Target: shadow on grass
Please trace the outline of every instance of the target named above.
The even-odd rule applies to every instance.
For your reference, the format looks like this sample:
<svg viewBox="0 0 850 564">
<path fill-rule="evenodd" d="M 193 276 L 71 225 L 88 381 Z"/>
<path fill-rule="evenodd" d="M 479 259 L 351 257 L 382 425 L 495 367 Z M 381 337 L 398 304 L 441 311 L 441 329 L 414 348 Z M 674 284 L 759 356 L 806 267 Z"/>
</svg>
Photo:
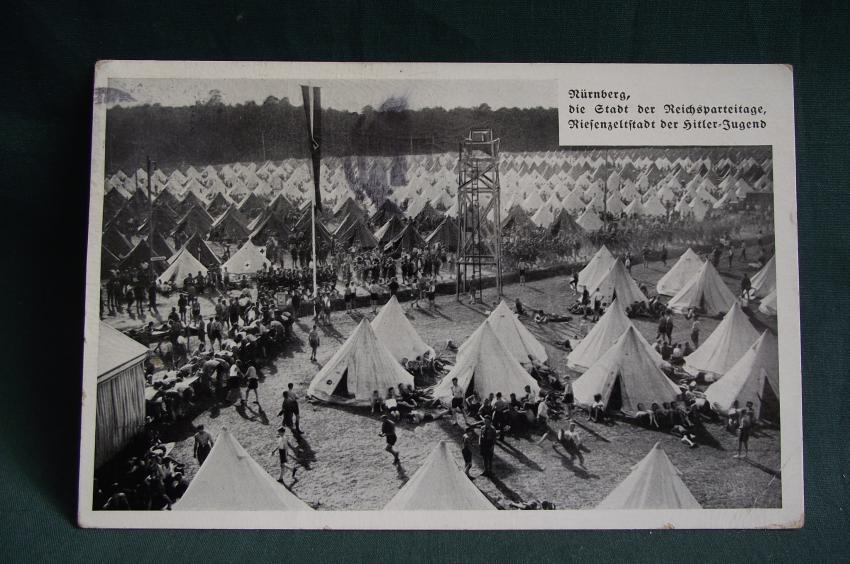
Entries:
<svg viewBox="0 0 850 564">
<path fill-rule="evenodd" d="M 244 419 L 254 422 L 258 422 L 264 425 L 269 425 L 269 420 L 264 410 L 258 404 L 258 410 L 256 411 L 248 404 L 237 403 L 235 407 L 236 412 Z"/>
<path fill-rule="evenodd" d="M 529 458 L 519 450 L 505 441 L 501 440 L 496 442 L 496 445 L 500 447 L 505 453 L 510 455 L 521 463 L 539 472 L 544 470 L 541 466 Z"/>
<path fill-rule="evenodd" d="M 776 478 L 781 480 L 781 471 L 770 468 L 749 458 L 740 458 L 740 460 Z"/>
<path fill-rule="evenodd" d="M 578 418 L 574 417 L 569 421 L 574 423 L 596 439 L 608 443 L 612 442 L 611 441 L 590 427 L 583 423 L 578 419 Z"/>
<path fill-rule="evenodd" d="M 293 433 L 295 439 L 297 444 L 296 456 L 299 463 L 306 470 L 311 470 L 311 464 L 316 461 L 316 456 L 314 451 L 308 441 L 304 438 L 303 433 Z"/>
<path fill-rule="evenodd" d="M 574 458 L 560 451 L 556 443 L 553 447 L 553 451 L 561 457 L 561 462 L 564 467 L 574 473 L 579 478 L 587 480 L 588 479 L 599 479 L 598 475 L 589 472 L 582 466 L 576 466 Z M 582 447 L 582 451 L 589 452 L 586 448 Z"/>
<path fill-rule="evenodd" d="M 503 482 L 499 478 L 492 474 L 486 476 L 502 495 L 509 500 L 515 503 L 522 503 L 523 501 L 521 496 L 511 489 Z"/>
</svg>

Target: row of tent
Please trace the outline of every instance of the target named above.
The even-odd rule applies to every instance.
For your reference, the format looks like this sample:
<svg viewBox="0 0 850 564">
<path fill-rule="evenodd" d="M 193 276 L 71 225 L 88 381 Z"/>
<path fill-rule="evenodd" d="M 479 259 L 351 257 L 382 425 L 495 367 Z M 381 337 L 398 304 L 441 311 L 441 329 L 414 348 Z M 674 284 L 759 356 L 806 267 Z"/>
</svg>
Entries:
<svg viewBox="0 0 850 564">
<path fill-rule="evenodd" d="M 555 151 L 526 154 L 501 153 L 500 174 L 506 197 L 518 192 L 526 198 L 529 192 L 541 193 L 545 200 L 548 194 L 557 192 L 561 198 L 575 188 L 583 191 L 602 184 L 614 190 L 624 184 L 626 200 L 632 200 L 634 187 L 644 195 L 651 187 L 672 189 L 691 188 L 695 179 L 708 180 L 715 193 L 737 189 L 739 183 L 758 184 L 755 189 L 769 189 L 771 158 L 758 149 L 731 151 L 705 147 L 699 157 L 694 157 L 694 148 L 683 152 L 679 157 L 668 158 L 666 149 L 644 150 L 644 156 L 613 150 L 595 152 Z M 323 200 L 337 202 L 358 187 L 377 184 L 399 204 L 422 197 L 446 208 L 456 194 L 457 160 L 453 153 L 386 158 L 376 157 L 325 158 L 320 174 Z M 158 169 L 154 174 L 156 185 L 180 196 L 190 192 L 207 201 L 221 193 L 238 202 L 252 194 L 268 198 L 280 192 L 295 200 L 308 196 L 312 177 L 306 160 L 289 159 L 280 163 L 235 163 L 214 167 L 175 169 L 168 175 Z M 106 178 L 106 187 L 128 193 L 147 184 L 145 171 L 139 170 L 128 176 L 122 170 Z"/>
<path fill-rule="evenodd" d="M 242 446 L 230 431 L 224 428 L 218 436 L 211 451 L 184 493 L 174 506 L 174 511 L 314 511 L 310 506 L 273 478 Z M 480 511 L 497 509 L 461 470 L 450 453 L 446 441 L 440 441 L 413 475 L 399 490 L 383 508 L 388 511 L 444 511 L 449 510 Z M 598 505 L 596 509 L 693 509 L 701 507 L 681 479 L 680 474 L 657 442 L 649 453 L 631 469 L 630 474 Z"/>
<path fill-rule="evenodd" d="M 535 155 L 503 155 L 501 160 L 502 214 L 517 206 L 534 218 L 536 224 L 546 227 L 561 208 L 578 215 L 587 209 L 599 213 L 605 206 L 610 213 L 656 217 L 666 215 L 672 206 L 681 215 L 692 215 L 700 220 L 712 208 L 721 208 L 745 198 L 752 192 L 769 192 L 772 188 L 769 156 L 760 157 L 761 163 L 742 152 L 716 159 L 680 157 L 659 165 L 652 159 L 613 158 L 608 160 L 567 153 L 548 152 Z M 403 209 L 409 218 L 417 217 L 427 204 L 449 216 L 457 215 L 457 161 L 452 155 L 420 155 L 403 159 L 355 158 L 356 166 L 346 166 L 346 159 L 327 159 L 322 174 L 322 200 L 334 207 L 358 193 L 365 194 L 364 205 L 373 210 L 386 197 Z M 281 195 L 295 202 L 309 201 L 311 180 L 306 161 L 289 160 L 279 166 L 275 163 L 225 165 L 218 171 L 213 167 L 176 169 L 167 177 L 161 170 L 156 173 L 159 198 L 167 195 L 180 203 L 178 214 L 192 207 L 184 202 L 197 202 L 217 215 L 229 206 L 237 206 L 249 219 L 266 202 Z M 146 183 L 143 170 L 130 177 L 120 171 L 106 179 L 108 210 L 145 190 Z M 385 188 L 368 189 L 374 181 Z"/>
</svg>

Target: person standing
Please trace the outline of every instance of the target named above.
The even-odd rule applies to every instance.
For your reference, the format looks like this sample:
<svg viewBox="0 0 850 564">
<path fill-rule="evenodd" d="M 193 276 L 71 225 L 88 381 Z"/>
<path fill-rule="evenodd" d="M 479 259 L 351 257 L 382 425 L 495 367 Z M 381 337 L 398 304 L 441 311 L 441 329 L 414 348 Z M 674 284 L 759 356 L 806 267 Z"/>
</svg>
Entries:
<svg viewBox="0 0 850 564">
<path fill-rule="evenodd" d="M 291 402 L 291 407 L 294 420 L 295 431 L 301 434 L 302 432 L 300 428 L 300 410 L 298 402 L 298 397 L 294 390 L 294 384 L 290 381 L 287 388 L 289 398 Z"/>
<path fill-rule="evenodd" d="M 754 413 L 752 401 L 748 401 L 744 410 L 741 410 L 738 419 L 738 451 L 734 458 L 748 458 L 748 442 L 753 422 L 753 417 Z M 741 453 L 743 447 L 744 452 L 743 457 Z"/>
<path fill-rule="evenodd" d="M 454 416 L 454 425 L 459 425 L 457 418 L 459 412 L 463 416 L 465 425 L 467 422 L 465 413 L 463 412 L 464 396 L 464 389 L 458 385 L 458 380 L 456 377 L 452 379 L 451 392 L 452 396 L 451 403 L 451 410 Z"/>
<path fill-rule="evenodd" d="M 214 441 L 211 435 L 205 430 L 204 425 L 199 425 L 196 433 L 194 436 L 194 456 L 198 461 L 199 466 L 203 464 L 214 445 Z"/>
<path fill-rule="evenodd" d="M 310 360 L 314 362 L 317 360 L 316 353 L 317 355 L 317 350 L 320 345 L 320 338 L 317 329 L 317 327 L 314 323 L 313 327 L 308 336 L 308 342 L 311 349 L 311 355 Z"/>
<path fill-rule="evenodd" d="M 381 415 L 382 425 L 380 435 L 381 437 L 385 437 L 386 441 L 386 445 L 385 449 L 388 453 L 392 454 L 394 459 L 393 464 L 396 465 L 400 464 L 399 451 L 393 447 L 397 441 L 397 437 L 395 428 L 395 424 L 387 414 Z"/>
<path fill-rule="evenodd" d="M 472 466 L 472 445 L 474 438 L 473 430 L 471 426 L 467 426 L 462 437 L 462 450 L 461 450 L 464 461 L 464 472 L 468 477 Z"/>
<path fill-rule="evenodd" d="M 668 251 L 666 247 L 666 245 L 662 245 L 661 254 L 661 260 L 664 267 L 666 268 L 667 264 L 668 255 Z M 645 262 L 646 260 L 646 255 L 644 258 Z"/>
<path fill-rule="evenodd" d="M 178 306 L 180 321 L 185 324 L 186 322 L 187 302 L 186 293 L 181 292 L 178 299 Z"/>
<path fill-rule="evenodd" d="M 525 285 L 526 265 L 525 261 L 521 261 L 518 263 L 519 277 L 519 283 L 520 287 L 526 286 Z"/>
<path fill-rule="evenodd" d="M 244 403 L 247 403 L 251 391 L 253 391 L 255 395 L 255 404 L 260 405 L 258 396 L 259 378 L 257 370 L 253 364 L 248 366 L 245 372 L 245 378 L 247 383 Z"/>
<path fill-rule="evenodd" d="M 479 439 L 479 448 L 483 460 L 484 468 L 483 474 L 488 476 L 492 474 L 492 467 L 497 431 L 492 425 L 492 421 L 490 416 L 484 416 L 484 422 Z"/>
<path fill-rule="evenodd" d="M 156 285 L 153 281 L 148 287 L 148 311 L 155 314 L 157 313 L 156 292 Z"/>
<path fill-rule="evenodd" d="M 699 346 L 700 328 L 700 323 L 698 318 L 695 313 L 691 331 L 691 340 L 696 348 Z"/>
</svg>

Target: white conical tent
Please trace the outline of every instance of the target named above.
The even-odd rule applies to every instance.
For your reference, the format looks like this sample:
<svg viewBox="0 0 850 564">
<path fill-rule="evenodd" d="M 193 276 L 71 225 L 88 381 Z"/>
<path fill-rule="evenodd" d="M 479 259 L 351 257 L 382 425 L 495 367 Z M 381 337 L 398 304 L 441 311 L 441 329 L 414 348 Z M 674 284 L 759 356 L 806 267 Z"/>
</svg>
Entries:
<svg viewBox="0 0 850 564">
<path fill-rule="evenodd" d="M 691 213 L 697 221 L 703 221 L 707 212 L 711 209 L 711 205 L 703 199 L 699 198 L 694 198 L 694 200 L 690 203 L 688 207 Z"/>
<path fill-rule="evenodd" d="M 703 263 L 702 259 L 689 247 L 679 258 L 675 264 L 658 282 L 656 288 L 658 294 L 669 296 L 675 296 L 689 281 L 695 277 L 701 268 Z"/>
<path fill-rule="evenodd" d="M 773 316 L 777 316 L 777 293 L 776 289 L 775 289 L 762 299 L 758 309 L 762 313 L 766 315 Z"/>
<path fill-rule="evenodd" d="M 581 210 L 585 207 L 581 197 L 581 190 L 577 189 L 573 189 L 567 196 L 563 201 L 561 205 L 565 209 L 572 212 Z"/>
<path fill-rule="evenodd" d="M 572 384 L 576 403 L 591 406 L 595 394 L 601 394 L 603 403 L 607 406 L 617 386 L 619 386 L 620 407 L 625 411 L 637 412 L 639 402 L 647 409 L 653 404 L 674 401 L 680 393 L 679 389 L 660 369 L 661 358 L 652 348 L 636 328 L 632 324 L 620 337 L 609 350 Z"/>
<path fill-rule="evenodd" d="M 491 312 L 487 319 L 492 329 L 519 363 L 529 363 L 528 355 L 532 355 L 537 361 L 544 362 L 548 360 L 548 356 L 544 347 L 528 329 L 522 324 L 514 313 L 505 302 L 501 301 L 499 305 Z"/>
<path fill-rule="evenodd" d="M 183 282 L 187 275 L 192 275 L 193 277 L 199 273 L 206 277 L 208 269 L 184 247 L 179 251 L 172 258 L 169 265 L 166 269 L 156 280 L 157 284 L 161 285 L 167 282 L 174 284 L 179 287 L 182 287 Z"/>
<path fill-rule="evenodd" d="M 589 205 L 576 221 L 576 223 L 586 231 L 593 232 L 600 230 L 604 225 L 603 221 L 602 221 L 592 207 Z"/>
<path fill-rule="evenodd" d="M 403 511 L 412 510 L 435 511 L 458 510 L 495 510 L 496 508 L 473 483 L 458 466 L 449 453 L 446 441 L 441 441 L 428 457 L 423 464 L 387 504 L 383 510 Z"/>
<path fill-rule="evenodd" d="M 642 205 L 642 214 L 647 216 L 658 217 L 666 215 L 667 210 L 657 194 L 652 194 Z"/>
<path fill-rule="evenodd" d="M 585 267 L 579 272 L 578 276 L 579 280 L 578 285 L 588 289 L 595 288 L 598 283 L 606 276 L 611 267 L 617 261 L 604 244 L 594 255 Z"/>
<path fill-rule="evenodd" d="M 765 385 L 770 386 L 772 392 L 779 398 L 778 345 L 774 336 L 764 331 L 761 336 L 747 351 L 726 373 L 721 379 L 711 384 L 705 391 L 705 396 L 714 410 L 726 414 L 736 400 L 741 408 L 748 402 L 753 402 L 755 416 L 760 418 L 762 401 L 765 396 Z"/>
<path fill-rule="evenodd" d="M 426 352 L 434 355 L 434 349 L 424 342 L 406 316 L 396 297 L 392 296 L 388 302 L 382 308 L 370 325 L 379 341 L 385 345 L 387 349 L 398 362 L 404 359 L 412 360 Z"/>
<path fill-rule="evenodd" d="M 249 275 L 259 273 L 263 268 L 263 264 L 267 268 L 271 266 L 271 261 L 265 256 L 266 248 L 263 246 L 256 246 L 249 240 L 222 265 L 222 273 L 225 268 L 230 275 Z"/>
<path fill-rule="evenodd" d="M 616 298 L 625 308 L 637 302 L 646 302 L 647 299 L 620 259 L 617 258 L 603 278 L 595 286 L 587 288 L 590 293 L 594 294 L 598 291 L 602 299 L 605 303 L 609 303 Z"/>
<path fill-rule="evenodd" d="M 701 506 L 681 479 L 679 471 L 671 462 L 659 443 L 656 443 L 651 451 L 638 463 L 633 467 L 631 473 L 595 508 L 604 509 L 701 509 Z"/>
<path fill-rule="evenodd" d="M 373 391 L 377 390 L 383 398 L 389 387 L 397 387 L 399 383 L 413 385 L 413 377 L 406 372 L 386 347 L 379 341 L 367 320 L 363 319 L 352 334 L 315 376 L 308 387 L 308 394 L 317 399 L 331 403 L 350 405 L 368 406 Z"/>
<path fill-rule="evenodd" d="M 710 261 L 705 261 L 699 270 L 668 303 L 668 308 L 677 313 L 684 313 L 689 309 L 693 308 L 709 316 L 717 315 L 729 311 L 732 306 L 737 303 L 735 296 L 722 279 Z"/>
<path fill-rule="evenodd" d="M 245 450 L 228 430 L 223 430 L 216 439 L 212 450 L 194 477 L 180 500 L 172 508 L 181 511 L 313 511 L 310 507 L 270 476 Z"/>
<path fill-rule="evenodd" d="M 572 369 L 581 372 L 585 371 L 604 355 L 632 324 L 618 300 L 614 300 L 603 315 L 591 330 L 578 344 L 567 357 L 567 366 Z"/>
<path fill-rule="evenodd" d="M 551 209 L 550 205 L 542 205 L 532 217 L 532 221 L 539 227 L 549 227 L 554 220 L 554 215 Z"/>
<path fill-rule="evenodd" d="M 486 319 L 473 334 L 466 340 L 458 351 L 456 363 L 452 369 L 434 389 L 433 396 L 447 402 L 451 399 L 452 378 L 458 378 L 458 385 L 469 392 L 471 385 L 482 397 L 500 392 L 506 397 L 511 393 L 516 393 L 519 397 L 525 394 L 524 389 L 526 385 L 530 386 L 532 393 L 536 395 L 539 390 L 538 384 L 518 362 L 498 337 Z"/>
<path fill-rule="evenodd" d="M 624 209 L 624 213 L 630 217 L 643 215 L 643 207 L 640 196 L 638 194 Z"/>
<path fill-rule="evenodd" d="M 722 321 L 700 347 L 685 358 L 685 369 L 692 374 L 703 372 L 716 379 L 724 375 L 746 352 L 759 336 L 744 312 L 735 302 Z"/>
<path fill-rule="evenodd" d="M 758 273 L 753 276 L 751 282 L 751 287 L 755 292 L 757 297 L 764 297 L 776 289 L 776 275 L 775 256 L 773 256 Z"/>
</svg>

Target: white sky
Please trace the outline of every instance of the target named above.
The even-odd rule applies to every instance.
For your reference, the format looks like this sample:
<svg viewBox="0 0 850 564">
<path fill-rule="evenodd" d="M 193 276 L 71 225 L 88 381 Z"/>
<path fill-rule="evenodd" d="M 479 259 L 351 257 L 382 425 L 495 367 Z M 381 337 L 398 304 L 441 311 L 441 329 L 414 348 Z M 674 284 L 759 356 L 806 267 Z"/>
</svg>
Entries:
<svg viewBox="0 0 850 564">
<path fill-rule="evenodd" d="M 520 81 L 510 80 L 321 80 L 308 83 L 322 88 L 322 107 L 358 112 L 368 104 L 377 109 L 387 98 L 406 98 L 410 109 L 420 109 L 426 107 L 442 107 L 448 109 L 459 107 L 476 107 L 485 102 L 494 109 L 505 107 L 530 108 L 540 106 L 551 109 L 557 106 L 557 84 L 555 80 Z M 160 104 L 164 106 L 180 106 L 193 105 L 199 100 L 208 100 L 210 90 L 220 90 L 224 104 L 242 103 L 253 100 L 260 105 L 270 94 L 280 98 L 288 97 L 292 105 L 301 106 L 300 84 L 306 81 L 295 80 L 240 79 L 110 79 L 109 86 L 129 93 L 136 99 L 136 103 L 125 103 L 120 105 Z"/>
</svg>

